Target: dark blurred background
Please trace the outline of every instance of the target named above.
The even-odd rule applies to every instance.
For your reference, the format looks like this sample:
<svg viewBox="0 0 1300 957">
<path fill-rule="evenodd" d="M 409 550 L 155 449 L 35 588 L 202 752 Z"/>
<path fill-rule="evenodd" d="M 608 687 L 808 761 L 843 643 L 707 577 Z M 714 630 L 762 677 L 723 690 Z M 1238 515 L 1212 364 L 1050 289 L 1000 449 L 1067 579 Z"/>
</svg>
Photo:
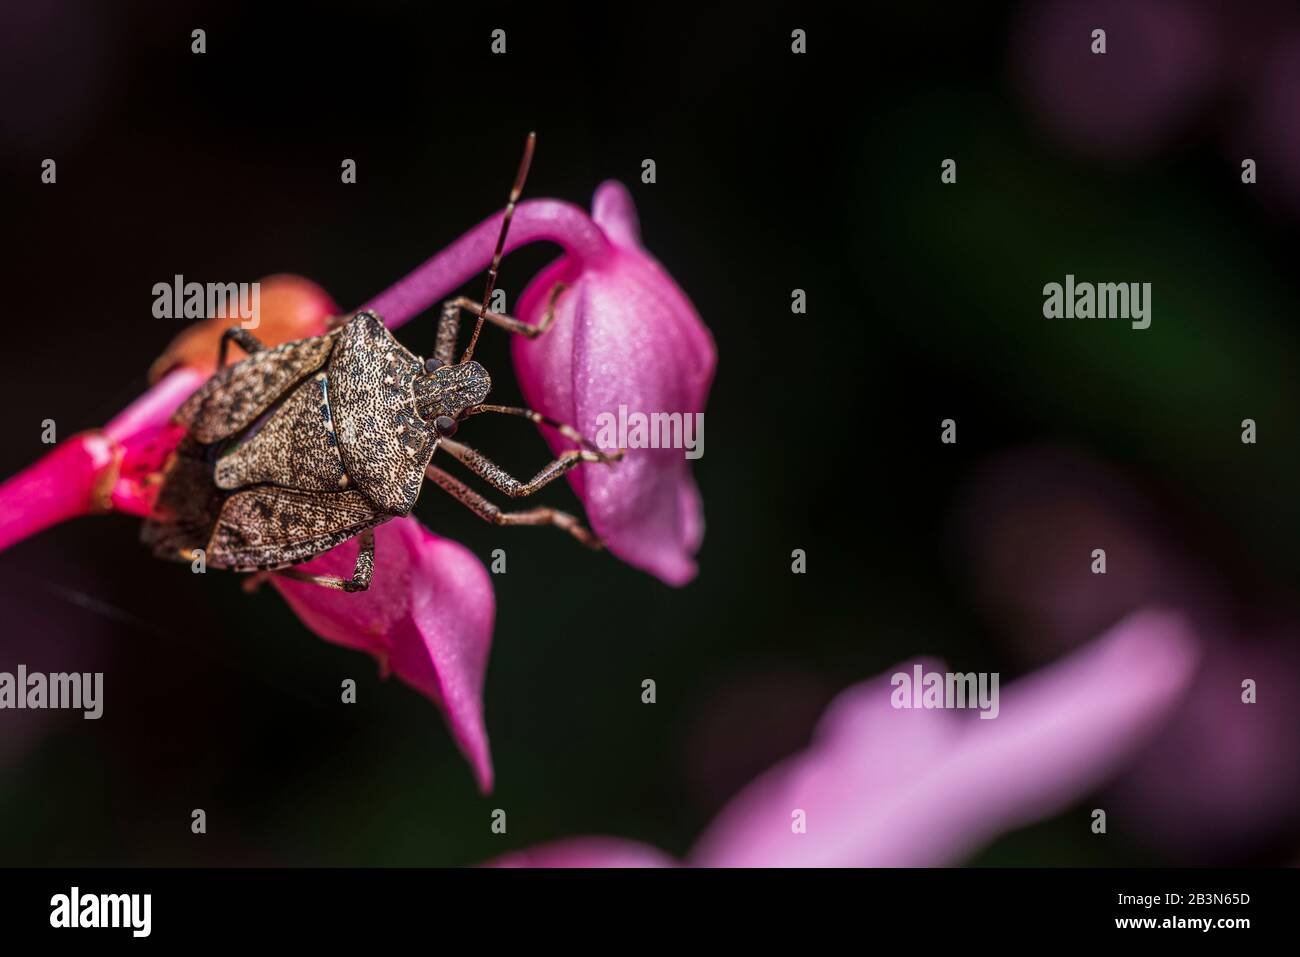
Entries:
<svg viewBox="0 0 1300 957">
<path fill-rule="evenodd" d="M 101 3 L 52 0 L 0 12 L 7 326 L 0 369 L 0 474 L 9 476 L 41 455 L 40 421 L 54 418 L 61 437 L 102 424 L 145 387 L 145 369 L 184 323 L 152 318 L 152 285 L 179 273 L 202 282 L 301 273 L 354 308 L 502 205 L 526 130 L 540 133 L 527 193 L 587 203 L 601 179 L 621 178 L 636 196 L 645 244 L 686 290 L 716 338 L 720 357 L 698 477 L 708 520 L 698 579 L 680 591 L 552 533 L 490 528 L 440 495 L 423 496 L 418 517 L 481 556 L 507 548 L 485 697 L 498 787 L 481 797 L 433 705 L 396 681 L 380 682 L 372 659 L 314 638 L 271 589 L 246 597 L 236 577 L 152 561 L 128 516 L 84 518 L 0 554 L 0 670 L 105 670 L 106 715 L 7 713 L 0 748 L 0 862 L 8 864 L 463 864 L 564 835 L 610 832 L 682 853 L 727 798 L 768 765 L 802 746 L 834 693 L 917 653 L 944 655 L 955 668 L 1021 674 L 1150 600 L 1191 602 L 1228 657 L 1244 649 L 1268 664 L 1294 647 L 1297 590 L 1296 185 L 1296 18 L 1288 5 L 1094 4 L 1063 3 L 881 6 L 856 21 L 811 16 L 803 3 L 758 10 L 483 11 L 482 5 Z M 1103 842 L 1070 814 L 1007 836 L 974 860 L 986 864 L 1279 863 L 1296 858 L 1295 793 L 1288 777 L 1249 807 L 1161 805 L 1160 784 L 1184 799 L 1210 777 L 1206 725 L 1190 723 L 1199 756 L 1116 793 L 1134 808 Z M 1153 325 L 1042 318 L 1042 285 L 1070 272 L 1081 280 L 1153 282 Z M 517 474 L 546 459 L 544 441 L 522 423 L 477 421 L 475 443 Z M 1296 762 L 1297 712 L 1283 709 L 1254 766 L 1223 773 L 1281 775 Z M 518 402 L 505 336 L 488 332 L 477 357 L 493 370 L 497 401 Z M 511 300 L 556 250 L 533 245 L 507 258 L 500 280 Z M 1126 541 L 1106 579 L 1087 574 L 1090 548 Z M 1109 29 L 1109 59 L 1081 57 L 1093 18 Z M 432 350 L 432 314 L 400 331 L 415 352 Z M 1183 820 L 1209 842 L 1159 830 L 1160 819 Z M 790 322 L 791 289 L 807 289 L 809 314 Z M 358 680 L 359 705 L 338 704 L 339 681 Z M 957 419 L 958 444 L 939 444 L 940 419 Z M 490 834 L 489 813 L 508 809 L 509 835 Z M 1242 185 L 1240 160 L 1258 159 L 1260 183 Z M 58 159 L 57 187 L 38 181 L 44 157 Z M 1259 444 L 1240 444 L 1242 418 L 1258 420 Z M 489 32 L 507 30 L 508 55 L 489 54 Z M 208 811 L 208 836 L 190 835 L 194 807 Z M 342 158 L 358 161 L 357 185 L 339 183 Z M 940 162 L 958 160 L 958 184 L 940 184 Z M 808 30 L 808 55 L 790 53 L 794 27 Z M 808 574 L 790 574 L 793 548 L 807 550 Z M 207 30 L 207 54 L 190 54 L 193 28 Z M 639 702 L 645 677 L 659 686 L 654 708 Z M 658 182 L 640 183 L 642 159 L 656 160 Z M 566 485 L 543 499 L 577 508 Z M 776 382 L 800 381 L 797 406 Z"/>
</svg>

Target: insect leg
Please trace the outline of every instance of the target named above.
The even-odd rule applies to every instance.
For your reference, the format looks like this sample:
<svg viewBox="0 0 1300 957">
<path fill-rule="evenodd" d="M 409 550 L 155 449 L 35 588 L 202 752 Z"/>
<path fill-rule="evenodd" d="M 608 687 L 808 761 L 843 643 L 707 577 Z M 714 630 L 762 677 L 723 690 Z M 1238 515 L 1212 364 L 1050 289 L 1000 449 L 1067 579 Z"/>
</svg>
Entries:
<svg viewBox="0 0 1300 957">
<path fill-rule="evenodd" d="M 529 482 L 521 482 L 481 453 L 471 447 L 443 438 L 439 446 L 494 487 L 513 498 L 531 495 L 583 462 L 607 462 L 612 461 L 602 453 L 585 450 L 568 450 L 542 468 Z"/>
<path fill-rule="evenodd" d="M 218 370 L 224 367 L 229 344 L 232 340 L 242 347 L 245 352 L 250 355 L 263 350 L 267 347 L 248 331 L 242 328 L 234 327 L 224 330 L 220 340 L 217 364 Z"/>
<path fill-rule="evenodd" d="M 481 305 L 468 297 L 458 297 L 444 303 L 439 321 L 435 356 L 448 364 L 454 362 L 456 342 L 459 326 L 459 311 L 465 310 L 511 332 L 533 339 L 545 333 L 554 321 L 557 299 L 566 287 L 564 283 L 557 283 L 550 293 L 546 309 L 537 325 L 527 323 L 504 314 L 482 309 Z"/>
<path fill-rule="evenodd" d="M 501 526 L 526 525 L 530 526 L 553 525 L 568 532 L 580 542 L 597 551 L 603 546 L 600 540 L 580 523 L 575 517 L 559 510 L 545 507 L 513 512 L 504 512 L 498 507 L 460 481 L 436 466 L 430 465 L 426 470 L 427 477 L 486 521 Z"/>
<path fill-rule="evenodd" d="M 621 449 L 612 453 L 606 453 L 585 437 L 573 427 L 530 409 L 525 408 L 487 404 L 481 404 L 466 409 L 464 413 L 466 417 L 486 413 L 502 414 L 525 418 L 537 424 L 543 424 L 558 431 L 567 438 L 602 456 L 601 461 L 614 462 L 621 460 L 625 451 Z"/>
<path fill-rule="evenodd" d="M 352 577 L 348 579 L 331 576 L 309 574 L 295 569 L 282 569 L 274 571 L 273 574 L 301 581 L 313 583 L 327 588 L 349 592 L 358 592 L 367 590 L 370 586 L 373 574 L 375 548 L 373 527 L 360 533 L 359 537 L 360 546 Z"/>
</svg>

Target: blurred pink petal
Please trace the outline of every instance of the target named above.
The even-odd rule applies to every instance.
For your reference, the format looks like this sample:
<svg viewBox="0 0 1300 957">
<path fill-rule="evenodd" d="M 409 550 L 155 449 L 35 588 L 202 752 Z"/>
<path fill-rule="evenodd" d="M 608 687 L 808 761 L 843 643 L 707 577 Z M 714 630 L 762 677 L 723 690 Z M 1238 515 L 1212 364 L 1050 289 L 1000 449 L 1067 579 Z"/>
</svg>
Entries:
<svg viewBox="0 0 1300 957">
<path fill-rule="evenodd" d="M 558 300 L 554 327 L 536 340 L 514 339 L 515 367 L 526 399 L 533 408 L 576 427 L 591 438 L 599 437 L 601 414 L 618 417 L 622 406 L 631 414 L 703 412 L 717 361 L 713 340 L 690 302 L 664 269 L 640 246 L 635 210 L 626 189 L 612 180 L 596 190 L 593 218 L 611 241 L 604 255 L 581 258 L 567 255 L 547 268 L 527 287 L 518 304 L 518 318 L 534 324 L 540 322 L 556 282 L 568 286 Z M 618 466 L 574 470 L 568 478 L 585 506 L 591 525 L 613 554 L 673 585 L 683 585 L 697 574 L 694 558 L 703 537 L 703 516 L 699 493 L 682 449 L 631 448 Z M 571 445 L 560 435 L 546 430 L 546 438 L 557 452 Z"/>
<path fill-rule="evenodd" d="M 907 661 L 885 674 L 845 691 L 827 708 L 810 749 L 763 774 L 722 811 L 688 855 L 687 864 L 706 867 L 941 866 L 958 863 L 998 835 L 1062 811 L 1100 786 L 1163 725 L 1186 691 L 1196 667 L 1198 646 L 1179 615 L 1143 610 L 1071 656 L 1020 681 L 1000 694 L 998 717 L 986 719 L 971 711 L 894 709 L 891 676 L 920 664 L 925 672 L 947 670 L 938 660 Z M 506 855 L 497 865 L 546 867 L 663 866 L 669 860 L 645 845 L 608 838 L 585 837 Z M 807 831 L 795 831 L 796 812 L 802 812 Z"/>
<path fill-rule="evenodd" d="M 724 810 L 689 856 L 692 863 L 704 866 L 936 866 L 956 863 L 999 834 L 1059 812 L 1103 783 L 1164 720 L 1186 689 L 1196 662 L 1196 645 L 1177 616 L 1144 611 L 1133 616 L 1084 649 L 1005 690 L 996 719 L 945 710 L 897 710 L 891 707 L 889 674 L 848 690 L 831 706 L 809 751 L 769 771 Z M 806 812 L 807 834 L 794 833 L 791 824 L 794 809 Z M 926 670 L 944 670 L 931 661 Z"/>
<path fill-rule="evenodd" d="M 50 0 L 39 4 L 3 4 L 0 8 L 0 89 L 24 91 L 22 96 L 9 96 L 0 115 L 0 137 L 7 151 L 19 149 L 21 144 L 38 142 L 65 150 L 76 143 L 92 141 L 98 123 L 111 114 L 119 98 L 129 86 L 129 56 L 117 39 L 120 12 L 109 7 L 72 0 Z"/>
<path fill-rule="evenodd" d="M 696 807 L 715 811 L 763 772 L 804 747 L 837 689 L 796 663 L 758 663 L 726 671 L 707 687 L 700 688 L 700 710 L 687 720 L 691 729 L 683 744 L 682 771 Z M 773 701 L 780 701 L 780 707 L 771 707 Z"/>
<path fill-rule="evenodd" d="M 1246 158 L 1255 159 L 1258 165 L 1258 188 L 1268 195 L 1275 195 L 1287 202 L 1293 211 L 1300 211 L 1300 124 L 1296 121 L 1300 110 L 1300 30 L 1292 23 L 1280 37 L 1273 37 L 1274 45 L 1253 64 L 1255 75 L 1251 76 L 1247 86 L 1245 118 L 1232 138 L 1235 153 L 1232 157 L 1239 177 L 1241 161 Z"/>
<path fill-rule="evenodd" d="M 1158 740 L 1149 745 L 1112 789 L 1125 828 L 1167 855 L 1194 863 L 1238 863 L 1262 855 L 1275 855 L 1294 833 L 1300 813 L 1300 652 L 1293 635 L 1282 641 L 1209 645 L 1191 689 Z M 1242 702 L 1244 679 L 1256 681 L 1257 702 Z"/>
<path fill-rule="evenodd" d="M 1277 756 L 1300 752 L 1300 658 L 1291 641 L 1271 635 L 1296 633 L 1295 609 L 1269 612 L 1271 599 L 1249 575 L 1232 574 L 1224 557 L 1236 552 L 1230 536 L 1198 512 L 1169 512 L 1120 471 L 1082 456 L 1035 448 L 998 457 L 975 483 L 967 507 L 972 566 L 982 602 L 1023 659 L 1036 662 L 1080 641 L 1087 630 L 1151 604 L 1178 606 L 1206 639 L 1198 673 L 1159 739 L 1148 746 L 1109 792 L 1123 805 L 1120 828 L 1166 855 L 1198 863 L 1237 863 L 1265 854 L 1300 821 L 1300 762 L 1277 760 Z M 1253 677 L 1262 688 L 1258 703 L 1242 704 L 1240 682 Z M 1091 549 L 1105 546 L 1110 574 L 1091 574 Z M 1277 620 L 1272 628 L 1237 622 L 1245 614 L 1256 621 Z"/>
<path fill-rule="evenodd" d="M 578 837 L 555 842 L 508 854 L 489 862 L 489 866 L 508 868 L 655 868 L 676 866 L 677 862 L 668 855 L 653 847 L 638 842 L 606 837 Z"/>
<path fill-rule="evenodd" d="M 1142 156 L 1173 138 L 1207 102 L 1220 80 L 1224 65 L 1215 18 L 1199 0 L 1035 0 L 1023 4 L 1015 30 L 1012 54 L 1014 71 L 1027 99 L 1044 126 L 1067 145 L 1087 153 L 1122 159 Z M 1106 53 L 1092 53 L 1093 29 L 1106 30 Z"/>
<path fill-rule="evenodd" d="M 1005 640 L 1025 663 L 1039 665 L 1086 641 L 1136 609 L 1151 605 L 1179 607 L 1205 636 L 1226 631 L 1227 607 L 1212 570 L 1179 542 L 1194 528 L 1188 518 L 1167 515 L 1130 475 L 1080 454 L 1045 446 L 1013 450 L 995 455 L 968 485 L 962 506 L 964 535 L 975 592 L 999 639 Z M 1108 574 L 1092 573 L 1095 548 L 1105 549 Z"/>
<path fill-rule="evenodd" d="M 493 773 L 483 713 L 483 688 L 495 613 L 494 595 L 488 572 L 474 555 L 459 544 L 429 533 L 412 517 L 388 521 L 376 529 L 374 578 L 368 591 L 353 593 L 329 590 L 313 584 L 274 577 L 272 581 L 301 620 L 322 639 L 373 654 L 384 667 L 429 698 L 444 712 L 454 739 L 472 767 L 481 790 L 491 791 Z M 360 543 L 354 539 L 298 567 L 308 573 L 351 577 Z"/>
</svg>

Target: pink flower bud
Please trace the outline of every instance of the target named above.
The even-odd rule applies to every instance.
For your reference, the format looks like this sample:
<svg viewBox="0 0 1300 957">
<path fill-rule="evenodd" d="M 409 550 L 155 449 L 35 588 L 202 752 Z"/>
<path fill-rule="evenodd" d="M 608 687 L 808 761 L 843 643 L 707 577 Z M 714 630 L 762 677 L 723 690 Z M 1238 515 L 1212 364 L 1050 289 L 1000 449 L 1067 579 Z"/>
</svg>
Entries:
<svg viewBox="0 0 1300 957">
<path fill-rule="evenodd" d="M 565 286 L 555 303 L 556 315 L 549 332 L 535 339 L 515 338 L 513 360 L 527 402 L 541 413 L 571 424 L 612 451 L 619 442 L 601 437 L 611 423 L 660 413 L 685 417 L 703 412 L 717 362 L 713 339 L 689 300 L 669 275 L 640 245 L 638 224 L 631 196 L 619 182 L 604 182 L 595 194 L 593 217 L 610 242 L 599 256 L 564 256 L 536 277 L 519 300 L 518 318 L 539 325 L 558 282 Z M 583 503 L 592 526 L 613 554 L 673 585 L 683 585 L 696 575 L 695 555 L 703 537 L 703 508 L 684 448 L 633 448 L 617 466 L 573 470 L 568 478 Z M 556 432 L 543 430 L 556 452 L 573 445 Z"/>
</svg>

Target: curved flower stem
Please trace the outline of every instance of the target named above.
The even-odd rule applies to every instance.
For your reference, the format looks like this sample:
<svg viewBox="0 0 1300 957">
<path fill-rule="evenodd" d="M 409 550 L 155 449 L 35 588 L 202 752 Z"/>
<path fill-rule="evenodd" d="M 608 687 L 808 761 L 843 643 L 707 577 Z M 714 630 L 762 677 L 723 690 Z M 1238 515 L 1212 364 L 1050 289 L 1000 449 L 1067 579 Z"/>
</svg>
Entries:
<svg viewBox="0 0 1300 957">
<path fill-rule="evenodd" d="M 85 432 L 59 443 L 39 461 L 0 485 L 0 551 L 59 522 L 81 515 L 108 511 L 113 508 L 141 516 L 149 511 L 140 489 L 128 482 L 124 487 L 123 464 L 140 458 L 138 443 L 165 426 L 178 405 L 206 379 L 203 373 L 185 366 L 174 370 L 115 417 L 104 429 Z"/>
<path fill-rule="evenodd" d="M 169 372 L 152 387 L 111 420 L 103 429 L 104 433 L 116 441 L 123 442 L 146 429 L 159 427 L 167 423 L 180 404 L 207 379 L 205 374 L 193 368 L 182 366 Z"/>
<path fill-rule="evenodd" d="M 93 431 L 80 434 L 62 442 L 40 460 L 0 485 L 0 551 L 55 524 L 80 515 L 107 510 L 112 486 L 116 478 L 121 455 L 121 446 L 100 432 Z"/>
<path fill-rule="evenodd" d="M 390 328 L 398 327 L 439 301 L 490 264 L 503 213 L 498 213 L 469 230 L 447 247 L 383 292 L 373 298 L 361 308 L 376 311 Z M 542 240 L 556 242 L 570 255 L 584 262 L 595 260 L 607 252 L 610 245 L 603 232 L 580 207 L 564 201 L 544 199 L 521 202 L 516 209 L 505 249 L 507 253 L 523 245 Z"/>
</svg>

